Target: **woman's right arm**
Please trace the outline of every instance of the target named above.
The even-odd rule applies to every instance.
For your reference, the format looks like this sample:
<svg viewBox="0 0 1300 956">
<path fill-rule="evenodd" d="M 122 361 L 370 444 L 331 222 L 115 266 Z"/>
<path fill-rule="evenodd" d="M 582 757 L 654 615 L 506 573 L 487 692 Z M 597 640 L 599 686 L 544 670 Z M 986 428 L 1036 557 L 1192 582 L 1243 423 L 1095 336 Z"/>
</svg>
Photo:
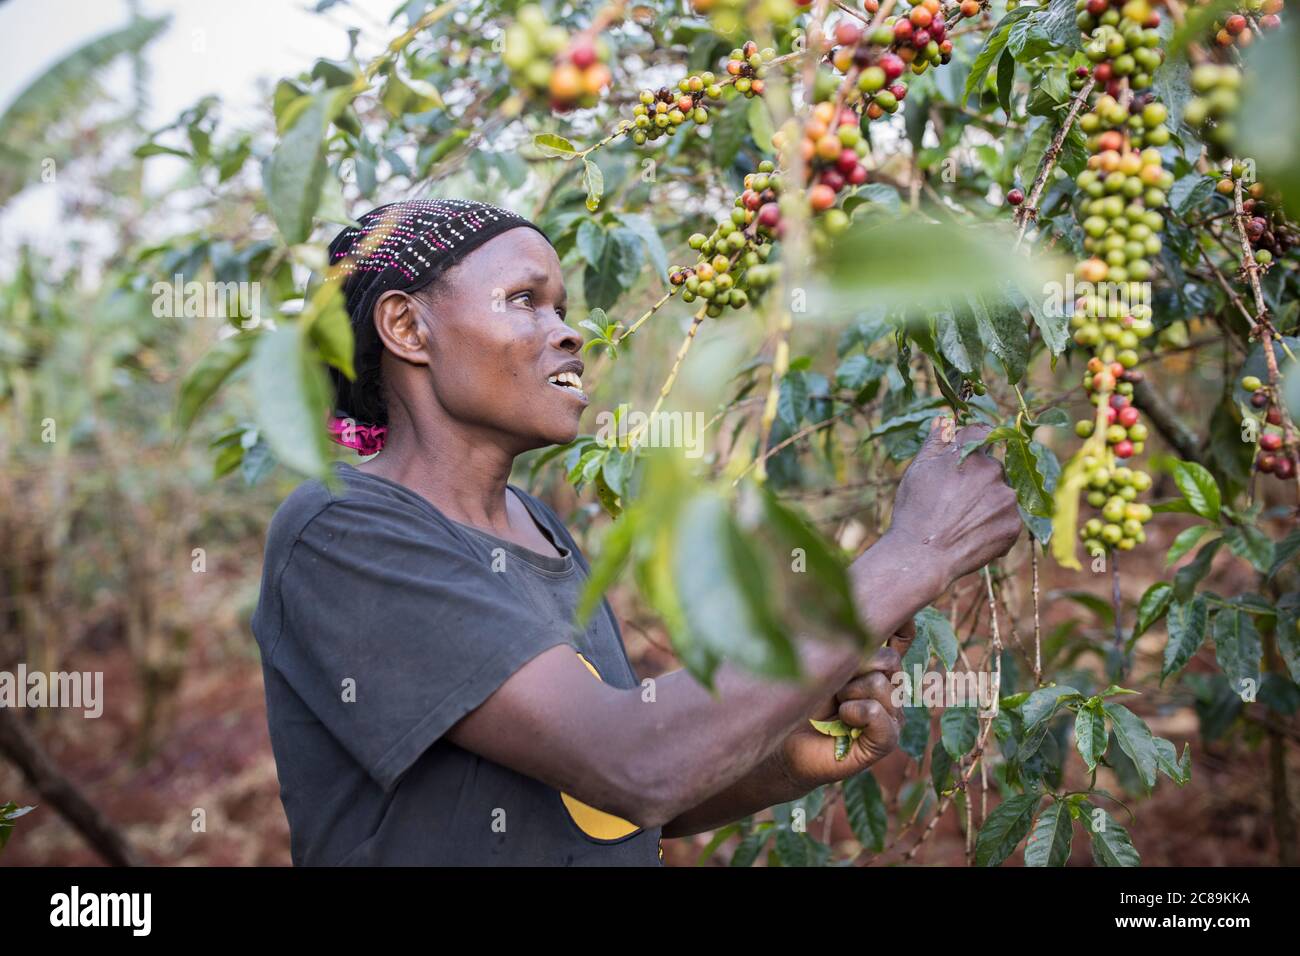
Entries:
<svg viewBox="0 0 1300 956">
<path fill-rule="evenodd" d="M 712 694 L 682 670 L 657 678 L 653 700 L 644 700 L 640 689 L 618 690 L 597 680 L 567 645 L 549 648 L 515 672 L 482 705 L 458 722 L 447 735 L 453 743 L 644 827 L 661 826 L 736 783 L 765 761 L 807 715 L 865 668 L 862 650 L 804 639 L 799 646 L 806 680 L 787 684 L 758 678 L 726 665 L 719 669 Z M 945 442 L 936 429 L 908 470 L 898 492 L 892 529 L 851 567 L 850 574 L 864 624 L 874 634 L 891 634 L 960 577 L 1008 551 L 1020 531 L 1014 498 L 996 462 L 978 453 L 959 463 L 961 444 L 980 436 L 980 431 L 967 429 Z"/>
</svg>

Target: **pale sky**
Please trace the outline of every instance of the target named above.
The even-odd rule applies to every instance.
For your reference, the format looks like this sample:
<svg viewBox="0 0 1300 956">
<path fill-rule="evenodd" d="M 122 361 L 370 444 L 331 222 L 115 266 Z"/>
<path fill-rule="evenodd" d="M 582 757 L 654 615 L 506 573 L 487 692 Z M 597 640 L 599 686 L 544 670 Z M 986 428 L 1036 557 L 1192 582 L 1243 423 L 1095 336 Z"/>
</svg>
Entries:
<svg viewBox="0 0 1300 956">
<path fill-rule="evenodd" d="M 309 66 L 317 57 L 344 58 L 348 48 L 347 27 L 362 27 L 362 56 L 406 27 L 405 19 L 391 26 L 387 23 L 399 0 L 352 0 L 319 15 L 313 12 L 317 0 L 141 0 L 139 7 L 143 16 L 172 15 L 171 25 L 146 48 L 150 101 L 146 121 L 149 128 L 165 125 L 203 96 L 214 93 L 222 100 L 222 128 L 231 129 L 250 125 L 258 116 L 265 117 L 270 105 L 259 96 L 258 78 L 272 81 Z M 0 5 L 0 111 L 47 68 L 90 39 L 124 26 L 131 13 L 126 0 L 1 0 Z M 0 211 L 0 234 L 11 249 L 13 242 L 44 231 L 57 219 L 58 206 L 53 186 L 36 185 Z M 111 92 L 130 95 L 130 69 L 123 64 L 106 75 L 105 85 Z M 151 160 L 151 165 L 165 166 L 162 160 Z"/>
</svg>

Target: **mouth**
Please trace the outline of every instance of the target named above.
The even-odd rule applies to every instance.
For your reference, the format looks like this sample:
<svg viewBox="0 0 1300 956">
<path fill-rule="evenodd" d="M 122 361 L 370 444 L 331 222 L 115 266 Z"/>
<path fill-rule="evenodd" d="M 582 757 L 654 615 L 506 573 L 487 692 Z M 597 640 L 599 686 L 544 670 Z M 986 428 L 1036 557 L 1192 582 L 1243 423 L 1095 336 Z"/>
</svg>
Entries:
<svg viewBox="0 0 1300 956">
<path fill-rule="evenodd" d="M 567 393 L 585 404 L 589 401 L 584 391 L 580 375 L 580 369 L 569 368 L 551 375 L 547 380 L 550 385 Z"/>
</svg>

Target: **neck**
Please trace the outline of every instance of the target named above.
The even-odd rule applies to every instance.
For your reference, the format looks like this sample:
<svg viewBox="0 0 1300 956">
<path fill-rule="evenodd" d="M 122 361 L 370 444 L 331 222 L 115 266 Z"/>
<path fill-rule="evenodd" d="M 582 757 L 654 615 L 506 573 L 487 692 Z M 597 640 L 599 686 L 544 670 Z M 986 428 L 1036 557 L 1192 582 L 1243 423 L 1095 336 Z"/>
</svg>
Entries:
<svg viewBox="0 0 1300 956">
<path fill-rule="evenodd" d="M 507 485 L 516 453 L 504 444 L 500 433 L 453 421 L 442 415 L 432 419 L 416 419 L 399 402 L 391 402 L 388 430 L 381 453 L 361 466 L 362 470 L 399 483 L 422 495 L 450 519 L 492 531 L 505 531 L 509 526 L 507 511 Z"/>
</svg>

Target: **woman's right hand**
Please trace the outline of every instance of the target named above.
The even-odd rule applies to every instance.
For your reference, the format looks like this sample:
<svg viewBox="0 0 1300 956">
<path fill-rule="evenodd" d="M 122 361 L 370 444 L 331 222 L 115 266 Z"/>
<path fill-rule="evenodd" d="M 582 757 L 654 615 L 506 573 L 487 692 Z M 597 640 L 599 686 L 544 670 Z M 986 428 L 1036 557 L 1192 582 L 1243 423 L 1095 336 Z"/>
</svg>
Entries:
<svg viewBox="0 0 1300 956">
<path fill-rule="evenodd" d="M 933 561 L 942 571 L 943 580 L 949 582 L 976 570 L 1007 553 L 1018 538 L 1022 525 L 1014 492 L 1004 481 L 1002 467 L 996 460 L 978 450 L 960 461 L 963 446 L 972 441 L 979 441 L 991 431 L 986 425 L 972 425 L 956 430 L 950 417 L 936 417 L 926 442 L 904 474 L 895 496 L 891 526 L 885 537 L 893 546 L 910 550 L 928 564 Z"/>
</svg>

